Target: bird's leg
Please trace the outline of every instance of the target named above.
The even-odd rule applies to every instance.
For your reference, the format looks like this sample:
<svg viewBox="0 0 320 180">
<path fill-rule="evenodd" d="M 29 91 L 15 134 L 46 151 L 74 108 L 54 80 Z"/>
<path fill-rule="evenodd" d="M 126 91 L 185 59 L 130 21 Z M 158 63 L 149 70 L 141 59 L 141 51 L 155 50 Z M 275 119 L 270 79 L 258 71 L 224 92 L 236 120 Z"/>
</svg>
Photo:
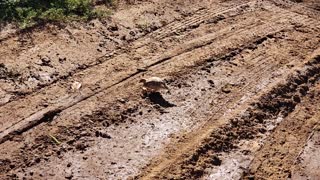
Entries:
<svg viewBox="0 0 320 180">
<path fill-rule="evenodd" d="M 165 88 L 170 95 L 171 93 L 169 87 L 165 84 L 161 85 L 164 87 L 162 88 Z"/>
</svg>

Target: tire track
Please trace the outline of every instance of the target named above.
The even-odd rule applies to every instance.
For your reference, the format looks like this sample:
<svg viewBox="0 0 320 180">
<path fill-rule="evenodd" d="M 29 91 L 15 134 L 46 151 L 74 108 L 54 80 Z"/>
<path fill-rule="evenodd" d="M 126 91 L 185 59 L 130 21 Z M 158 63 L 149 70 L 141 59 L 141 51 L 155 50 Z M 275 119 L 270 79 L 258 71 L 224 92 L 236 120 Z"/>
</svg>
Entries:
<svg viewBox="0 0 320 180">
<path fill-rule="evenodd" d="M 211 125 L 207 124 L 203 130 L 198 130 L 197 133 L 201 137 L 195 138 L 193 133 L 189 141 L 180 145 L 188 147 L 181 148 L 176 154 L 169 156 L 174 158 L 164 157 L 163 161 L 158 165 L 146 171 L 146 173 L 141 175 L 142 179 L 155 178 L 165 178 L 188 179 L 199 178 L 204 176 L 206 172 L 205 168 L 214 168 L 214 166 L 220 166 L 221 161 L 220 159 L 227 155 L 232 157 L 231 151 L 239 146 L 240 140 L 245 139 L 253 139 L 255 135 L 259 134 L 260 125 L 266 126 L 268 121 L 274 122 L 274 120 L 267 120 L 272 117 L 277 117 L 279 113 L 285 114 L 290 113 L 299 102 L 293 102 L 293 100 L 287 100 L 286 94 L 292 92 L 295 94 L 299 93 L 296 87 L 291 85 L 297 83 L 298 87 L 303 86 L 310 80 L 320 76 L 319 71 L 319 67 L 320 59 L 316 56 L 302 63 L 302 66 L 296 68 L 290 71 L 291 72 L 287 77 L 287 82 L 283 84 L 280 78 L 270 86 L 269 90 L 259 93 L 256 98 L 250 98 L 258 100 L 249 106 L 242 106 L 242 108 L 247 107 L 245 113 L 241 110 L 234 110 L 234 114 L 226 117 L 220 117 L 224 123 L 215 122 L 216 125 Z M 284 99 L 272 98 L 268 98 L 274 95 L 279 96 Z M 202 139 L 199 146 L 199 138 Z M 212 119 L 217 117 L 216 116 L 212 116 Z M 283 94 L 274 94 L 276 93 L 285 93 Z M 299 69 L 298 73 L 294 72 Z M 257 136 L 259 140 L 261 137 Z M 220 163 L 216 164 L 218 160 Z M 209 123 L 212 124 L 210 119 Z"/>
<path fill-rule="evenodd" d="M 139 74 L 142 73 L 133 69 L 132 69 L 126 72 L 130 76 L 126 76 L 120 77 L 119 81 L 115 83 L 111 84 L 107 84 L 101 80 L 102 84 L 99 85 L 99 90 L 92 90 L 94 91 L 88 89 L 84 90 L 82 95 L 77 97 L 72 96 L 66 99 L 66 103 L 57 103 L 32 114 L 30 117 L 19 120 L 12 126 L 7 126 L 3 132 L 1 136 L 3 140 L 7 140 L 9 134 L 17 131 L 20 133 L 27 129 L 31 128 L 35 122 L 41 122 L 46 119 L 47 115 L 52 113 L 52 111 L 58 110 L 57 112 L 68 108 L 76 104 L 110 88 L 111 87 L 121 84 L 126 81 L 129 80 Z M 183 46 L 183 48 L 179 48 L 172 51 L 159 57 L 154 58 L 149 62 L 151 63 L 144 68 L 149 68 L 155 66 L 171 59 L 174 57 L 187 52 L 193 49 L 201 48 L 210 44 L 216 39 L 216 34 L 210 35 L 202 37 L 197 41 L 192 42 Z M 238 32 L 231 32 L 231 38 L 233 34 L 240 34 L 247 31 L 251 28 L 258 33 L 260 28 L 262 31 L 260 36 L 266 35 L 265 32 L 275 32 L 283 30 L 285 28 L 289 28 L 294 26 L 289 26 L 285 24 L 279 24 L 283 23 L 281 19 L 280 21 L 273 21 L 272 24 L 264 24 L 253 28 L 249 26 L 244 29 L 242 29 Z M 250 39 L 254 38 L 257 34 L 253 35 L 249 32 L 248 32 L 241 35 Z M 288 15 L 286 14 L 280 14 L 287 18 L 292 18 L 296 15 L 293 13 Z M 275 18 L 279 18 L 280 16 L 274 15 L 271 21 Z M 23 131 L 17 130 L 22 127 Z M 233 37 L 236 41 L 238 37 Z M 230 46 L 234 45 L 230 42 Z M 32 112 L 32 110 L 28 110 L 28 112 Z M 101 72 L 100 73 L 104 71 L 102 69 Z M 225 35 L 222 36 L 225 37 Z"/>
<path fill-rule="evenodd" d="M 142 37 L 136 41 L 132 44 L 119 50 L 114 51 L 103 56 L 99 58 L 95 61 L 88 64 L 84 64 L 78 69 L 73 70 L 67 74 L 60 77 L 53 81 L 48 84 L 41 85 L 41 86 L 34 89 L 30 92 L 21 94 L 8 102 L 0 105 L 0 107 L 12 101 L 16 101 L 22 98 L 26 98 L 26 97 L 44 89 L 48 87 L 57 85 L 61 81 L 66 81 L 75 75 L 85 71 L 85 70 L 93 68 L 93 70 L 97 66 L 106 63 L 116 57 L 126 54 L 127 48 L 133 51 L 144 46 L 148 46 L 152 41 L 159 39 L 165 38 L 171 35 L 175 32 L 181 31 L 182 32 L 186 31 L 187 28 L 191 26 L 196 26 L 200 24 L 213 17 L 218 17 L 225 13 L 230 13 L 235 12 L 236 14 L 231 15 L 224 17 L 226 18 L 244 13 L 250 12 L 249 8 L 254 9 L 259 7 L 257 1 L 252 1 L 254 2 L 236 4 L 230 7 L 223 7 L 214 10 L 208 15 L 200 11 L 200 12 L 205 14 L 201 14 L 196 18 L 192 18 L 181 22 L 182 25 L 180 25 L 177 27 L 174 26 L 175 22 L 171 23 L 173 27 L 169 32 L 164 31 L 164 32 L 160 31 L 168 28 L 164 27 L 159 30 L 160 32 L 155 31 Z M 281 12 L 281 9 L 278 8 L 278 11 Z M 156 34 L 162 37 L 154 36 Z"/>
<path fill-rule="evenodd" d="M 276 0 L 270 0 L 271 2 L 277 6 L 281 6 L 281 8 L 290 10 L 291 11 L 301 15 L 305 15 L 311 18 L 313 18 L 319 20 L 320 14 L 320 12 L 316 10 L 309 7 L 307 7 L 303 5 L 292 1 L 286 0 L 274 1 Z"/>
<path fill-rule="evenodd" d="M 188 23 L 193 20 L 192 18 L 181 22 L 181 25 L 177 27 L 173 26 L 177 23 L 173 22 L 169 24 L 169 27 L 164 26 L 159 30 L 147 34 L 130 44 L 118 50 L 115 50 L 109 53 L 108 53 L 92 62 L 85 64 L 81 65 L 81 67 L 73 70 L 64 75 L 61 76 L 51 82 L 34 88 L 29 92 L 23 93 L 18 96 L 17 96 L 8 102 L 0 105 L 0 107 L 12 101 L 15 101 L 30 95 L 39 91 L 49 86 L 53 86 L 60 82 L 60 81 L 64 81 L 69 79 L 73 76 L 78 73 L 84 72 L 87 69 L 95 68 L 95 67 L 108 61 L 116 57 L 116 56 L 120 56 L 126 53 L 128 50 L 133 51 L 144 46 L 148 46 L 149 44 L 155 40 L 157 40 L 155 34 L 160 35 L 164 38 L 172 34 L 166 32 L 164 29 L 170 28 L 172 25 L 172 30 L 169 31 L 172 33 L 178 31 L 187 27 L 188 27 Z M 212 13 L 212 15 L 219 14 L 220 10 L 223 10 L 223 12 L 232 11 L 234 6 L 230 7 L 232 8 L 227 8 L 229 7 L 215 9 Z M 200 13 L 204 13 L 199 15 L 198 19 L 204 19 L 206 18 L 206 14 L 200 10 Z M 184 26 L 183 23 L 187 23 Z M 189 25 L 192 25 L 192 21 L 191 24 Z"/>
<path fill-rule="evenodd" d="M 210 11 L 210 9 L 208 13 L 207 11 L 201 12 L 204 14 L 200 14 L 199 17 L 193 17 L 184 21 L 180 22 L 169 28 L 167 28 L 167 31 L 159 31 L 162 33 L 156 34 L 158 33 L 154 33 L 157 35 L 153 37 L 158 40 L 159 40 L 171 35 L 176 32 L 178 32 L 182 30 L 185 30 L 191 27 L 196 27 L 208 20 L 215 17 L 221 16 L 222 14 L 234 12 L 244 11 L 248 11 L 249 7 L 253 8 L 257 5 L 255 1 L 252 2 L 239 3 L 229 7 L 222 7 L 219 9 L 214 9 L 214 11 Z"/>
<path fill-rule="evenodd" d="M 101 97 L 105 96 L 103 94 L 107 94 L 112 94 L 112 91 L 116 90 L 118 88 L 115 87 L 111 89 L 114 89 L 111 91 L 112 90 L 105 92 L 99 96 L 101 96 Z M 164 69 L 160 66 L 156 66 L 158 67 L 153 67 L 155 68 L 154 71 L 159 71 L 156 69 Z M 248 45 L 248 47 L 253 47 L 250 45 Z M 224 59 L 224 57 L 220 58 L 223 59 Z M 257 41 L 262 42 L 260 40 Z M 184 59 L 183 56 L 182 59 Z M 255 44 L 254 42 L 253 44 Z M 229 56 L 228 54 L 227 56 Z M 258 63 L 257 65 L 259 65 Z M 248 72 L 250 72 L 249 70 Z M 126 83 L 128 83 L 127 81 Z"/>
<path fill-rule="evenodd" d="M 167 37 L 173 33 L 179 31 L 184 30 L 191 26 L 196 26 L 200 24 L 213 17 L 216 17 L 224 13 L 236 11 L 247 11 L 251 8 L 259 7 L 259 5 L 266 6 L 270 6 L 269 2 L 262 3 L 258 1 L 250 1 L 252 2 L 241 3 L 237 3 L 229 7 L 223 7 L 216 9 L 213 12 L 209 11 L 209 15 L 206 14 L 207 10 L 199 10 L 200 15 L 196 15 L 200 17 L 191 17 L 191 18 L 178 23 L 180 25 L 175 25 L 177 22 L 173 22 L 157 31 L 151 33 L 141 37 L 142 45 L 143 46 L 147 45 L 155 39 L 163 38 Z M 69 79 L 76 74 L 82 72 L 86 69 L 93 68 L 98 65 L 108 61 L 117 56 L 125 53 L 126 49 L 130 47 L 134 49 L 141 47 L 141 43 L 138 39 L 138 42 L 134 42 L 134 45 L 130 45 L 124 48 L 107 54 L 99 58 L 95 61 L 88 64 L 81 65 L 81 68 L 73 70 L 67 74 L 63 75 L 55 80 L 48 84 L 45 84 L 34 89 L 30 92 L 24 93 L 11 99 L 15 101 L 21 98 L 24 98 L 51 85 L 53 86 L 61 81 L 65 81 L 65 79 Z M 166 29 L 170 29 L 170 31 L 165 31 Z"/>
</svg>

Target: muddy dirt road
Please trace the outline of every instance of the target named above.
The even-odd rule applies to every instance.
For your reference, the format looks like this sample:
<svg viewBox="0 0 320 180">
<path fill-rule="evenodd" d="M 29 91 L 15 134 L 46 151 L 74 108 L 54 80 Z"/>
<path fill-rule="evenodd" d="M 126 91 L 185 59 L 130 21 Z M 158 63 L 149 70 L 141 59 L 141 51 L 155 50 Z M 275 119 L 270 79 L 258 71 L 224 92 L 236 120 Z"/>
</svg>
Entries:
<svg viewBox="0 0 320 180">
<path fill-rule="evenodd" d="M 0 45 L 0 179 L 215 179 L 318 179 L 320 175 L 319 151 L 320 111 L 320 1 L 250 0 L 205 0 L 199 1 L 187 0 L 147 0 L 139 1 L 132 5 L 121 4 L 111 17 L 104 20 L 94 20 L 86 24 L 52 25 L 23 32 L 1 31 Z M 170 90 L 142 96 L 139 79 L 153 76 L 164 77 Z M 75 82 L 81 83 L 80 90 L 70 88 Z"/>
</svg>

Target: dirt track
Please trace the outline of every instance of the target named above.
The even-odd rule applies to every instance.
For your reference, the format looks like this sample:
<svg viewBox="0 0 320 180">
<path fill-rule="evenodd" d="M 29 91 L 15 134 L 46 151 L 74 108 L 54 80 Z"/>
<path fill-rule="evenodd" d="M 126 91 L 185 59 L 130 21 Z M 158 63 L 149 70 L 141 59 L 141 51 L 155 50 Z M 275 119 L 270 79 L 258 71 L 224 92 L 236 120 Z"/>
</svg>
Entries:
<svg viewBox="0 0 320 180">
<path fill-rule="evenodd" d="M 103 21 L 96 20 L 86 24 L 75 24 L 62 27 L 51 25 L 28 32 L 16 33 L 2 32 L 0 43 L 0 173 L 0 179 L 22 178 L 33 179 L 120 179 L 128 178 L 149 179 L 302 179 L 317 179 L 320 175 L 319 151 L 320 81 L 320 4 L 317 0 L 300 2 L 263 0 L 199 1 L 188 0 L 168 1 L 151 0 L 147 1 L 137 1 L 135 5 L 122 5 L 110 18 Z M 159 76 L 166 78 L 170 92 L 155 93 L 145 97 L 141 95 L 141 77 Z M 78 92 L 69 88 L 75 80 L 83 85 Z M 56 143 L 52 137 L 62 143 Z"/>
</svg>

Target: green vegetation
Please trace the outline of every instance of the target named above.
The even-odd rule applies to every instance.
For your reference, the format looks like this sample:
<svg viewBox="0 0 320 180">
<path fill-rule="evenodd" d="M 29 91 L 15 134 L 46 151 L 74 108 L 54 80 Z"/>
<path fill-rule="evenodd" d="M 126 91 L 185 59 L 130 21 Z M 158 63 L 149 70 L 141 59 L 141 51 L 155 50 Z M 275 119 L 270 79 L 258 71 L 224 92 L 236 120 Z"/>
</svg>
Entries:
<svg viewBox="0 0 320 180">
<path fill-rule="evenodd" d="M 40 22 L 56 21 L 79 20 L 87 20 L 96 17 L 102 16 L 104 13 L 95 9 L 92 0 L 0 0 L 0 23 L 2 24 L 10 22 L 14 22 L 19 24 L 23 28 L 36 24 Z M 102 0 L 107 5 L 111 5 L 113 2 L 113 0 Z"/>
</svg>

